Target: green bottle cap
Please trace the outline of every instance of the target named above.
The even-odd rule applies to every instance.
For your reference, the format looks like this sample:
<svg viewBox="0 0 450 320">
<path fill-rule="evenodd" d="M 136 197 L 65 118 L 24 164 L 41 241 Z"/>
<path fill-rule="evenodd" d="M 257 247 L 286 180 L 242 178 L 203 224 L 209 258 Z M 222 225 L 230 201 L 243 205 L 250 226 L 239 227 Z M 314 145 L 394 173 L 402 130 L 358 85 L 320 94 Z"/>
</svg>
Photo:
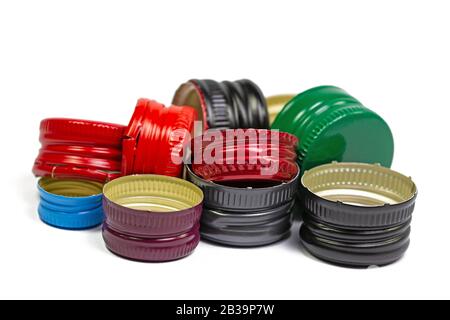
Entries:
<svg viewBox="0 0 450 320">
<path fill-rule="evenodd" d="M 306 91 L 296 96 L 285 105 L 272 124 L 272 129 L 276 129 L 296 135 L 299 139 L 298 152 L 298 159 L 302 172 L 319 165 L 334 161 L 347 162 L 378 163 L 385 167 L 390 167 L 392 163 L 394 147 L 392 134 L 386 122 L 378 115 L 364 106 L 357 100 L 341 89 L 333 86 L 319 86 Z"/>
</svg>

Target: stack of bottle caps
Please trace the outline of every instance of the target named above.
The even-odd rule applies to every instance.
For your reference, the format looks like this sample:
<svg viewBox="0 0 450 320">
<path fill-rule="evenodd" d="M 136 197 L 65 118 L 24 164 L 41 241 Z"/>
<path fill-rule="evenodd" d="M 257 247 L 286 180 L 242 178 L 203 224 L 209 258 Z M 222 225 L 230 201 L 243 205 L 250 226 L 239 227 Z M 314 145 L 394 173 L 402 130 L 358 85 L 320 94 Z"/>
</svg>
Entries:
<svg viewBox="0 0 450 320">
<path fill-rule="evenodd" d="M 303 170 L 299 195 L 303 219 L 300 235 L 302 245 L 312 254 L 320 259 L 336 264 L 354 267 L 366 267 L 372 265 L 386 265 L 399 259 L 407 250 L 409 243 L 410 224 L 417 191 L 411 179 L 389 169 L 393 159 L 394 144 L 392 134 L 389 127 L 383 119 L 340 88 L 329 86 L 321 86 L 303 92 L 289 100 L 275 118 L 272 128 L 291 133 L 298 137 L 298 162 Z M 276 104 L 276 98 L 270 104 Z"/>
<path fill-rule="evenodd" d="M 299 168 L 295 161 L 296 157 L 295 149 L 297 144 L 297 139 L 289 134 L 282 134 L 268 130 L 232 130 L 210 131 L 195 139 L 193 143 L 193 164 L 186 166 L 187 178 L 202 189 L 205 197 L 203 213 L 201 223 L 201 234 L 204 239 L 225 245 L 245 247 L 266 245 L 282 239 L 289 235 L 292 221 L 291 211 L 299 177 Z M 198 159 L 200 155 L 204 158 Z"/>
<path fill-rule="evenodd" d="M 94 227 L 102 223 L 103 217 L 101 205 L 102 189 L 103 183 L 121 175 L 122 139 L 125 126 L 101 122 L 71 119 L 52 118 L 43 120 L 40 126 L 40 136 L 41 148 L 33 166 L 33 172 L 36 176 L 43 177 L 38 183 L 38 188 L 40 196 L 39 215 L 42 221 L 53 226 L 68 229 L 84 229 Z"/>
<path fill-rule="evenodd" d="M 180 177 L 183 168 L 182 161 L 176 164 L 171 160 L 177 157 L 182 159 L 185 147 L 189 144 L 196 114 L 194 108 L 174 106 L 167 108 L 163 105 L 149 99 L 140 99 L 128 127 L 121 125 L 85 120 L 54 118 L 42 120 L 40 127 L 40 136 L 41 148 L 33 166 L 33 173 L 42 179 L 37 183 L 40 196 L 39 215 L 44 222 L 53 226 L 66 229 L 83 229 L 95 227 L 102 223 L 104 218 L 101 204 L 103 184 L 125 175 L 144 173 L 149 173 Z"/>
<path fill-rule="evenodd" d="M 189 80 L 178 88 L 173 99 L 173 106 L 167 107 L 150 99 L 139 99 L 128 126 L 87 120 L 53 118 L 42 120 L 40 128 L 41 148 L 33 166 L 33 173 L 39 178 L 38 189 L 40 200 L 38 211 L 41 220 L 54 227 L 77 230 L 95 227 L 103 223 L 102 234 L 107 248 L 118 256 L 141 261 L 170 261 L 182 258 L 193 252 L 202 238 L 222 245 L 244 247 L 268 245 L 289 236 L 292 224 L 294 201 L 299 199 L 303 223 L 299 232 L 302 245 L 314 256 L 331 263 L 354 267 L 389 264 L 401 258 L 409 246 L 410 226 L 418 189 L 410 178 L 389 169 L 393 159 L 394 144 L 390 128 L 382 118 L 342 89 L 331 86 L 316 87 L 294 96 L 287 94 L 265 98 L 258 86 L 249 80 L 229 81 Z M 201 134 L 195 134 L 195 127 L 201 127 Z"/>
</svg>

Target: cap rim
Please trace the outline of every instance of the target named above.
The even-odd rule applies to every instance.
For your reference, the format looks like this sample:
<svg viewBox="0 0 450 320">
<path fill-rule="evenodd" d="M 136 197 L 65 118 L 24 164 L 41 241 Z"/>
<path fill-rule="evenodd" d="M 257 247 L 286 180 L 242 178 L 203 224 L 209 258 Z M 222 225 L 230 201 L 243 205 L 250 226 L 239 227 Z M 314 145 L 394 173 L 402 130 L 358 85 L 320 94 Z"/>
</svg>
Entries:
<svg viewBox="0 0 450 320">
<path fill-rule="evenodd" d="M 204 203 L 207 207 L 226 210 L 235 210 L 240 212 L 249 211 L 266 208 L 271 208 L 276 207 L 291 200 L 297 192 L 300 170 L 298 170 L 296 176 L 287 183 L 281 183 L 273 187 L 253 188 L 241 188 L 222 185 L 202 179 L 193 172 L 189 165 L 185 165 L 187 179 L 201 188 L 204 194 Z"/>
<path fill-rule="evenodd" d="M 417 187 L 411 179 L 397 172 L 379 165 L 373 165 L 362 163 L 335 163 L 322 165 L 306 171 L 300 181 L 300 193 L 304 208 L 319 220 L 339 226 L 358 227 L 381 227 L 399 224 L 411 218 L 417 195 Z M 388 201 L 383 204 L 383 200 Z M 374 193 L 373 197 L 370 192 Z"/>
<path fill-rule="evenodd" d="M 189 182 L 178 178 L 159 175 L 148 174 L 144 175 L 132 175 L 119 178 L 105 185 L 104 190 L 103 205 L 107 223 L 116 230 L 129 234 L 151 237 L 174 235 L 186 232 L 194 226 L 200 219 L 203 203 L 203 194 L 200 188 Z M 136 209 L 136 205 L 143 208 Z"/>
</svg>

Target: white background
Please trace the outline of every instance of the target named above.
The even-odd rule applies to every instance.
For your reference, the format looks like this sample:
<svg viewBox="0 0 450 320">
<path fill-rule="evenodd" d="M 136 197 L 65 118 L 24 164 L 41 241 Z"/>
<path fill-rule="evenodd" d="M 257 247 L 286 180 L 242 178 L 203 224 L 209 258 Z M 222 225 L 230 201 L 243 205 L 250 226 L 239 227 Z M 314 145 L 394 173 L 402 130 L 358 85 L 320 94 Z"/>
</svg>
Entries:
<svg viewBox="0 0 450 320">
<path fill-rule="evenodd" d="M 293 298 L 450 298 L 449 198 L 450 58 L 450 10 L 448 1 L 235 1 L 92 1 L 15 1 L 0 2 L 0 98 L 1 126 L 0 298 L 235 298 Z M 39 149 L 38 132 L 39 120 L 48 117 L 71 117 L 127 124 L 138 97 L 148 97 L 169 104 L 177 86 L 190 78 L 209 78 L 220 80 L 253 79 L 266 94 L 297 93 L 317 85 L 330 84 L 342 87 L 382 116 L 391 125 L 396 145 L 393 168 L 413 177 L 419 188 L 410 249 L 402 260 L 388 267 L 365 270 L 339 268 L 318 261 L 302 252 L 298 244 L 297 225 L 290 240 L 271 246 L 255 249 L 230 249 L 202 243 L 190 257 L 173 263 L 153 264 L 136 263 L 118 258 L 105 249 L 99 230 L 77 232 L 54 229 L 39 221 L 36 210 L 38 202 L 35 178 L 31 175 L 31 167 Z"/>
</svg>

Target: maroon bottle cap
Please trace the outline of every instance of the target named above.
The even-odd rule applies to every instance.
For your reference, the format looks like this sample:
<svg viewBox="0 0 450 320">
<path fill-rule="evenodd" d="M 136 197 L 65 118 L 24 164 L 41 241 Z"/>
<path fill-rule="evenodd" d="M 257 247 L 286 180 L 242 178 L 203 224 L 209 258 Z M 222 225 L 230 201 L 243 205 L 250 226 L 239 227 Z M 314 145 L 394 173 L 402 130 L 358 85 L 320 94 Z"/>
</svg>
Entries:
<svg viewBox="0 0 450 320">
<path fill-rule="evenodd" d="M 192 183 L 178 178 L 158 175 L 134 175 L 119 178 L 106 184 L 104 188 L 103 206 L 105 215 L 105 220 L 103 228 L 103 235 L 107 248 L 118 255 L 134 260 L 147 261 L 169 261 L 181 258 L 191 253 L 199 243 L 199 226 L 202 209 L 203 197 L 202 191 Z"/>
<path fill-rule="evenodd" d="M 176 236 L 163 238 L 148 238 L 126 235 L 116 231 L 109 227 L 108 224 L 104 224 L 102 234 L 107 248 L 114 253 L 125 258 L 139 261 L 150 262 L 163 262 L 176 260 L 187 256 L 193 252 L 197 246 L 200 240 L 199 228 L 199 224 L 187 232 Z"/>
<path fill-rule="evenodd" d="M 119 178 L 106 184 L 104 190 L 103 206 L 106 218 L 105 222 L 112 228 L 126 234 L 150 238 L 167 237 L 185 233 L 192 229 L 198 222 L 201 216 L 203 196 L 202 191 L 192 183 L 178 178 L 156 175 L 133 175 Z"/>
</svg>

